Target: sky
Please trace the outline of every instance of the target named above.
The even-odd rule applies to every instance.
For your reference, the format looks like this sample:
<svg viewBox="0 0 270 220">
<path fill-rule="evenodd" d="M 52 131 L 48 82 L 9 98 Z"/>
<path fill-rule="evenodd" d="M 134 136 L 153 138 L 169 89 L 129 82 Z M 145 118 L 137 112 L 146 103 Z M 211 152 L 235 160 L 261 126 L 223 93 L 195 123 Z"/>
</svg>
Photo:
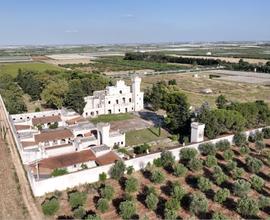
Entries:
<svg viewBox="0 0 270 220">
<path fill-rule="evenodd" d="M 0 45 L 29 45 L 52 44 L 105 44 L 128 43 L 149 43 L 172 42 L 182 42 L 187 41 L 192 42 L 205 41 L 203 42 L 218 41 L 265 41 L 270 40 L 270 0 L 0 0 Z"/>
</svg>

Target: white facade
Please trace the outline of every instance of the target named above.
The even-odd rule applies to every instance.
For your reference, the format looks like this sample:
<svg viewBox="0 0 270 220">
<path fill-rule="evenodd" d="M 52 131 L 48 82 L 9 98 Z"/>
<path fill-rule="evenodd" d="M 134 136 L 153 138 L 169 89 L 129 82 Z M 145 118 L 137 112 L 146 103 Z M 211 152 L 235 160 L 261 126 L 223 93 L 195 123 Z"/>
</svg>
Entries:
<svg viewBox="0 0 270 220">
<path fill-rule="evenodd" d="M 191 143 L 195 143 L 202 142 L 204 139 L 204 132 L 205 124 L 200 123 L 196 122 L 192 122 L 194 123 L 191 123 Z"/>
<path fill-rule="evenodd" d="M 139 111 L 143 109 L 143 97 L 144 93 L 140 91 L 141 78 L 136 76 L 132 78 L 132 86 L 127 86 L 123 80 L 118 80 L 115 86 L 108 86 L 105 90 L 99 91 L 95 91 L 92 96 L 85 97 L 85 101 L 86 103 L 83 114 L 83 117 L 95 117 L 99 115 L 110 114 L 127 113 L 125 112 Z"/>
</svg>

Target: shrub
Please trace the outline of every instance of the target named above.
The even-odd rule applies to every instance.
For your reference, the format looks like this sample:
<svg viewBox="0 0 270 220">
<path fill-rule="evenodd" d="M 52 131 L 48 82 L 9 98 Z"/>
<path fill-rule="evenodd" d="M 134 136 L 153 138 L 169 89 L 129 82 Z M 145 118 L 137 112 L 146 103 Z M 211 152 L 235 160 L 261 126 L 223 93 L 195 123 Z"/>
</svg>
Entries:
<svg viewBox="0 0 270 220">
<path fill-rule="evenodd" d="M 249 171 L 253 173 L 258 173 L 262 167 L 263 165 L 262 161 L 258 159 L 250 157 L 247 157 L 246 160 L 246 164 Z"/>
<path fill-rule="evenodd" d="M 150 146 L 149 145 L 145 143 L 145 144 L 137 146 L 133 148 L 135 154 L 141 154 L 148 153 L 146 152 L 150 150 Z"/>
<path fill-rule="evenodd" d="M 235 179 L 239 179 L 238 178 L 242 177 L 245 171 L 243 168 L 236 167 L 233 171 L 232 169 L 231 175 L 232 173 L 232 177 Z"/>
<path fill-rule="evenodd" d="M 69 173 L 68 172 L 66 168 L 56 168 L 56 170 L 55 168 L 51 174 L 52 178 L 53 177 L 64 175 Z"/>
<path fill-rule="evenodd" d="M 230 219 L 221 213 L 217 212 L 218 213 L 214 213 L 212 216 L 212 220 L 228 220 Z"/>
<path fill-rule="evenodd" d="M 227 150 L 223 152 L 223 156 L 226 161 L 231 160 L 233 159 L 234 155 L 233 151 L 231 150 Z"/>
<path fill-rule="evenodd" d="M 208 210 L 208 202 L 204 194 L 200 193 L 195 193 L 197 194 L 193 194 L 191 198 L 190 209 L 191 212 L 195 214 L 198 214 L 202 212 L 207 212 Z"/>
<path fill-rule="evenodd" d="M 148 195 L 147 196 L 145 202 L 147 206 L 149 209 L 154 211 L 155 210 L 156 210 L 159 199 L 158 198 L 155 194 L 151 193 Z"/>
<path fill-rule="evenodd" d="M 263 133 L 259 131 L 256 131 L 256 132 L 249 135 L 248 140 L 250 142 L 254 143 L 258 141 L 263 141 Z"/>
<path fill-rule="evenodd" d="M 210 143 L 205 143 L 207 144 L 203 144 L 199 145 L 199 149 L 202 154 L 205 155 L 215 155 L 216 153 L 216 148 L 214 144 Z"/>
<path fill-rule="evenodd" d="M 167 220 L 176 220 L 177 218 L 177 212 L 175 210 L 165 209 L 164 212 L 164 218 Z"/>
<path fill-rule="evenodd" d="M 109 209 L 109 205 L 108 200 L 104 198 L 100 198 L 97 203 L 97 208 L 100 212 L 104 213 L 105 212 Z"/>
<path fill-rule="evenodd" d="M 189 161 L 187 166 L 193 171 L 198 171 L 202 169 L 203 165 L 203 161 L 199 159 L 195 158 L 194 158 Z"/>
<path fill-rule="evenodd" d="M 230 195 L 230 191 L 226 188 L 222 189 L 220 189 L 216 192 L 214 197 L 214 201 L 219 203 L 222 204 L 225 200 L 226 202 L 226 200 Z"/>
<path fill-rule="evenodd" d="M 112 178 L 118 180 L 123 176 L 126 169 L 126 167 L 123 161 L 119 160 L 120 161 L 117 161 L 111 169 L 110 172 Z"/>
<path fill-rule="evenodd" d="M 250 180 L 251 185 L 255 190 L 260 191 L 261 191 L 261 190 L 263 187 L 265 183 L 264 179 L 263 179 L 260 177 L 256 175 L 252 175 L 251 178 L 251 182 Z"/>
<path fill-rule="evenodd" d="M 72 209 L 74 209 L 80 206 L 83 206 L 85 204 L 87 196 L 85 192 L 81 192 L 75 191 L 77 192 L 73 192 L 69 193 L 68 198 L 69 196 L 69 202 Z"/>
<path fill-rule="evenodd" d="M 227 140 L 220 140 L 222 141 L 218 141 L 215 145 L 217 150 L 220 151 L 224 151 L 229 149 L 230 147 L 230 142 Z"/>
<path fill-rule="evenodd" d="M 240 152 L 242 155 L 247 154 L 251 153 L 250 152 L 250 151 L 249 147 L 243 145 L 243 146 L 240 147 Z"/>
<path fill-rule="evenodd" d="M 130 175 L 134 172 L 134 170 L 133 166 L 128 166 L 126 170 L 127 170 L 127 174 Z"/>
<path fill-rule="evenodd" d="M 130 177 L 130 178 L 126 180 L 125 185 L 125 191 L 129 193 L 136 192 L 138 189 L 138 182 L 136 178 L 132 177 Z"/>
<path fill-rule="evenodd" d="M 102 198 L 104 198 L 108 200 L 112 200 L 114 195 L 114 189 L 113 187 L 109 185 L 105 185 L 105 186 L 101 188 L 100 193 Z"/>
<path fill-rule="evenodd" d="M 228 176 L 223 173 L 222 169 L 218 166 L 217 165 L 214 169 L 214 172 L 213 177 L 215 181 L 216 184 L 219 185 L 220 185 L 228 179 Z"/>
<path fill-rule="evenodd" d="M 208 155 L 205 161 L 205 165 L 210 168 L 216 166 L 217 165 L 217 161 L 216 157 L 212 155 Z"/>
<path fill-rule="evenodd" d="M 160 159 L 161 157 L 162 166 L 165 167 L 172 166 L 174 164 L 175 160 L 175 158 L 170 151 L 163 151 L 162 150 L 161 155 Z"/>
<path fill-rule="evenodd" d="M 265 148 L 265 144 L 261 141 L 256 141 L 255 146 L 257 150 L 261 151 Z"/>
<path fill-rule="evenodd" d="M 264 196 L 263 195 L 259 197 L 258 204 L 259 208 L 262 209 L 269 207 L 270 207 L 270 197 Z"/>
<path fill-rule="evenodd" d="M 172 185 L 171 192 L 170 191 L 171 196 L 179 201 L 181 201 L 184 196 L 186 193 L 186 192 L 181 186 L 178 182 L 174 182 Z"/>
<path fill-rule="evenodd" d="M 95 214 L 89 214 L 84 218 L 87 220 L 101 220 L 100 216 L 99 216 Z"/>
<path fill-rule="evenodd" d="M 77 219 L 82 219 L 86 216 L 86 212 L 84 208 L 81 206 L 80 206 L 74 210 L 73 213 L 74 217 Z"/>
<path fill-rule="evenodd" d="M 134 214 L 135 216 L 136 211 L 136 207 L 134 202 L 132 201 L 123 201 L 125 202 L 121 202 L 119 207 L 120 211 L 120 214 L 123 219 L 131 219 Z"/>
<path fill-rule="evenodd" d="M 183 164 L 180 164 L 176 163 L 178 164 L 174 164 L 173 169 L 173 174 L 178 177 L 181 176 L 185 176 L 188 170 Z"/>
<path fill-rule="evenodd" d="M 197 183 L 198 188 L 203 192 L 204 192 L 208 191 L 211 187 L 211 183 L 209 179 L 202 176 L 198 178 Z"/>
<path fill-rule="evenodd" d="M 160 171 L 156 170 L 158 171 L 153 171 L 153 173 L 151 175 L 151 180 L 152 182 L 157 184 L 162 183 L 165 179 L 164 174 Z"/>
<path fill-rule="evenodd" d="M 126 201 L 134 201 L 134 199 L 133 195 L 129 193 L 125 193 L 123 197 L 123 200 Z"/>
<path fill-rule="evenodd" d="M 248 182 L 242 179 L 240 179 L 235 182 L 233 187 L 233 191 L 236 196 L 243 197 L 250 191 L 251 184 Z"/>
<path fill-rule="evenodd" d="M 107 178 L 107 174 L 104 172 L 103 172 L 99 174 L 99 181 L 104 182 Z"/>
<path fill-rule="evenodd" d="M 54 214 L 58 211 L 60 206 L 59 205 L 58 199 L 54 197 L 53 198 L 45 200 L 42 204 L 41 207 L 42 205 L 42 210 L 44 214 L 45 215 L 46 215 L 50 216 Z"/>
<path fill-rule="evenodd" d="M 270 128 L 263 128 L 262 130 L 263 136 L 265 139 L 270 139 Z"/>
<path fill-rule="evenodd" d="M 50 130 L 51 129 L 55 129 L 58 128 L 58 122 L 54 122 L 54 123 L 49 125 Z"/>
<path fill-rule="evenodd" d="M 171 199 L 166 201 L 165 205 L 165 209 L 174 210 L 176 211 L 179 210 L 180 206 L 180 204 L 179 200 L 175 199 L 177 198 L 173 198 Z"/>
<path fill-rule="evenodd" d="M 180 158 L 184 160 L 189 160 L 193 159 L 197 156 L 198 152 L 196 149 L 190 148 L 183 148 L 185 149 L 181 149 L 180 152 Z"/>
<path fill-rule="evenodd" d="M 151 186 L 146 186 L 146 194 L 148 195 L 152 193 L 155 195 L 157 195 L 157 193 L 155 187 Z"/>
<path fill-rule="evenodd" d="M 161 158 L 158 158 L 153 160 L 153 164 L 157 167 L 162 167 L 162 162 Z"/>
<path fill-rule="evenodd" d="M 254 200 L 252 198 L 244 197 L 240 199 L 239 199 L 237 203 L 237 210 L 241 215 L 246 216 L 253 216 L 257 214 L 259 210 L 258 203 Z"/>
<path fill-rule="evenodd" d="M 237 167 L 237 163 L 234 161 L 231 160 L 227 162 L 229 163 L 226 164 L 226 169 L 227 171 L 231 171 L 235 169 Z"/>
<path fill-rule="evenodd" d="M 245 144 L 247 139 L 246 134 L 242 133 L 236 133 L 233 138 L 233 142 L 234 142 L 236 146 L 240 147 Z"/>
</svg>

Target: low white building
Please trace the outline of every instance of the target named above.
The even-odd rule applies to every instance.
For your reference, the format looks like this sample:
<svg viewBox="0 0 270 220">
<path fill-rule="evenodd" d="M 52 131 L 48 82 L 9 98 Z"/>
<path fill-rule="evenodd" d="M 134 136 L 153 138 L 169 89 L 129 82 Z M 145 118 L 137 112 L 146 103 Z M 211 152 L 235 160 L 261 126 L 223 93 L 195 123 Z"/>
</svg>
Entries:
<svg viewBox="0 0 270 220">
<path fill-rule="evenodd" d="M 92 96 L 85 97 L 86 104 L 83 113 L 83 117 L 95 117 L 99 115 L 124 113 L 128 112 L 139 111 L 144 108 L 143 99 L 144 93 L 140 91 L 141 78 L 137 76 L 132 78 L 132 86 L 127 86 L 123 80 L 118 80 L 115 86 L 107 86 L 105 90 L 99 91 L 95 91 Z"/>
</svg>

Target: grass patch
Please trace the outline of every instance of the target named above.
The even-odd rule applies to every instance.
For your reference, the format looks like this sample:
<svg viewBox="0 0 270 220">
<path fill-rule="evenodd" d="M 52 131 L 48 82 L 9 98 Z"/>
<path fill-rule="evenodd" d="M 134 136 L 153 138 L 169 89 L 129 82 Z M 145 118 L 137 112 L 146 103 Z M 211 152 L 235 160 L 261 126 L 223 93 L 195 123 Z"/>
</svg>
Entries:
<svg viewBox="0 0 270 220">
<path fill-rule="evenodd" d="M 133 119 L 135 116 L 133 114 L 129 113 L 123 113 L 119 114 L 115 114 L 105 115 L 101 115 L 96 118 L 90 119 L 91 122 L 95 124 L 100 122 L 104 122 L 121 121 L 131 119 Z"/>
<path fill-rule="evenodd" d="M 25 69 L 29 70 L 42 72 L 46 70 L 62 70 L 62 68 L 56 66 L 51 64 L 34 62 L 32 63 L 16 63 L 0 64 L 0 76 L 4 74 L 8 74 L 14 77 L 16 77 L 19 69 Z"/>
<path fill-rule="evenodd" d="M 163 129 L 161 129 L 161 133 L 159 137 L 158 133 L 159 134 L 158 128 L 154 127 L 152 127 L 150 128 L 126 132 L 126 145 L 128 146 L 137 145 L 145 143 L 149 143 L 149 142 L 158 140 L 166 138 L 170 136 L 168 132 Z"/>
</svg>

